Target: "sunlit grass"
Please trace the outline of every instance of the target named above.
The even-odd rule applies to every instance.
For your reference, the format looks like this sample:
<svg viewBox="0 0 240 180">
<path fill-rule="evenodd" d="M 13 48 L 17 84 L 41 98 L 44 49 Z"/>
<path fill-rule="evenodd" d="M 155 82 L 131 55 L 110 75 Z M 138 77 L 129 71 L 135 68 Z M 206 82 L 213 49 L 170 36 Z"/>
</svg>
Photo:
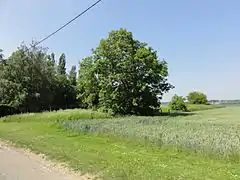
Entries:
<svg viewBox="0 0 240 180">
<path fill-rule="evenodd" d="M 240 149 L 239 137 L 240 131 L 240 107 L 230 107 L 226 108 L 203 111 L 192 112 L 188 114 L 184 113 L 180 117 L 177 113 L 172 116 L 146 117 L 134 117 L 108 118 L 107 114 L 96 112 L 95 117 L 90 110 L 69 110 L 56 112 L 16 115 L 1 119 L 0 126 L 0 139 L 9 140 L 19 146 L 28 148 L 36 152 L 42 153 L 53 159 L 67 163 L 73 170 L 100 175 L 104 179 L 134 180 L 143 179 L 185 179 L 189 180 L 214 179 L 222 180 L 229 179 L 240 179 L 239 153 Z"/>
<path fill-rule="evenodd" d="M 102 118 L 106 118 L 110 117 L 109 115 L 101 112 L 83 109 L 71 109 L 67 110 L 61 110 L 48 112 L 36 113 L 30 113 L 14 115 L 1 118 L 0 117 L 0 121 L 6 121 L 4 122 L 15 121 L 21 122 L 24 121 L 52 121 L 69 120 L 88 119 L 95 119 Z"/>
<path fill-rule="evenodd" d="M 168 147 L 164 147 L 160 148 L 150 143 L 145 143 L 102 135 L 103 136 L 96 136 L 91 134 L 81 133 L 77 134 L 69 131 L 66 131 L 56 126 L 55 122 L 37 121 L 28 121 L 26 122 L 14 122 L 0 123 L 0 138 L 9 140 L 19 146 L 31 149 L 32 151 L 42 153 L 48 157 L 62 162 L 66 162 L 73 170 L 99 175 L 102 179 L 111 180 L 132 180 L 147 179 L 151 180 L 160 179 L 164 180 L 173 179 L 195 180 L 210 179 L 224 180 L 229 179 L 240 179 L 240 168 L 238 162 L 222 160 L 197 154 L 187 150 Z"/>
<path fill-rule="evenodd" d="M 154 143 L 159 146 L 168 145 L 172 145 L 178 147 L 189 148 L 201 153 L 212 153 L 220 156 L 231 157 L 240 151 L 240 126 L 237 124 L 240 123 L 240 111 L 239 107 L 231 107 L 233 108 L 215 109 L 187 116 L 167 117 L 133 117 L 117 118 L 109 120 L 104 119 L 92 120 L 68 121 L 62 121 L 61 123 L 64 127 L 72 130 L 76 132 L 81 132 L 97 134 L 109 134 L 112 136 L 117 136 L 125 138 L 129 138 L 135 140 L 146 140 Z"/>
</svg>

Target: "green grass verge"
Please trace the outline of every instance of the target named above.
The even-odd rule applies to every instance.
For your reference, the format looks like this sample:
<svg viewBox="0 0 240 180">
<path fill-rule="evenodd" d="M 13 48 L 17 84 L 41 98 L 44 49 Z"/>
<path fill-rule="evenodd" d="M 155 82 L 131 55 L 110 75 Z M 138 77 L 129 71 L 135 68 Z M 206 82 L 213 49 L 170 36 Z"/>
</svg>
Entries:
<svg viewBox="0 0 240 180">
<path fill-rule="evenodd" d="M 14 115 L 1 118 L 0 117 L 0 121 L 10 122 L 12 121 L 16 121 L 20 122 L 25 121 L 51 121 L 70 120 L 89 119 L 93 119 L 106 118 L 110 117 L 108 114 L 96 111 L 81 109 L 75 109 L 69 110 L 71 109 L 67 110 L 63 110 L 47 112 L 37 113 L 30 113 Z"/>
<path fill-rule="evenodd" d="M 46 154 L 50 158 L 58 160 L 62 162 L 66 162 L 75 170 L 86 172 L 101 174 L 104 179 L 121 179 L 125 180 L 154 179 L 187 179 L 191 180 L 202 179 L 216 179 L 220 180 L 233 179 L 239 179 L 240 175 L 240 167 L 238 163 L 231 162 L 207 157 L 200 156 L 188 151 L 180 151 L 176 149 L 168 148 L 159 148 L 153 145 L 118 139 L 118 138 L 100 136 L 96 136 L 88 134 L 75 134 L 57 127 L 55 123 L 37 122 L 30 122 L 19 122 L 0 123 L 0 137 L 11 141 L 20 146 L 29 148 L 34 151 Z"/>
</svg>

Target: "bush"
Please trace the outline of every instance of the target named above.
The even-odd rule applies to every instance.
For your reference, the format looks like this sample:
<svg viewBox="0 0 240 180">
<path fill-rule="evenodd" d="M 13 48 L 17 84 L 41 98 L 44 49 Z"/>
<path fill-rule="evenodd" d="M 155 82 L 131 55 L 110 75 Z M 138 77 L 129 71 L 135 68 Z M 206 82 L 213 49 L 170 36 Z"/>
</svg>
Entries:
<svg viewBox="0 0 240 180">
<path fill-rule="evenodd" d="M 11 106 L 4 104 L 0 104 L 0 117 L 7 116 L 7 115 L 11 115 L 19 113 L 17 109 Z"/>
<path fill-rule="evenodd" d="M 203 93 L 194 91 L 195 92 L 190 92 L 187 97 L 188 103 L 193 104 L 208 104 L 207 96 Z"/>
<path fill-rule="evenodd" d="M 172 110 L 183 111 L 187 111 L 187 106 L 185 102 L 184 101 L 185 99 L 184 98 L 180 96 L 174 95 L 172 99 L 169 103 L 169 108 Z"/>
</svg>

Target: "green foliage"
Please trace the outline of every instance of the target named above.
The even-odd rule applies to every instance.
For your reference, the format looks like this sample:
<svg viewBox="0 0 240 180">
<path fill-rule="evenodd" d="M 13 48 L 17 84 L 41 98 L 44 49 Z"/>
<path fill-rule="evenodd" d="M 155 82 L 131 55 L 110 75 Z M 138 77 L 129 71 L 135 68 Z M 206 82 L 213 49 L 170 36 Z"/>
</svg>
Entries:
<svg viewBox="0 0 240 180">
<path fill-rule="evenodd" d="M 188 102 L 191 104 L 208 104 L 207 96 L 203 93 L 194 91 L 195 92 L 190 92 L 187 97 Z"/>
<path fill-rule="evenodd" d="M 68 76 L 69 78 L 70 84 L 75 87 L 76 87 L 77 83 L 77 77 L 76 66 L 72 66 Z"/>
<path fill-rule="evenodd" d="M 180 96 L 174 95 L 168 106 L 169 106 L 171 110 L 183 111 L 187 111 L 187 106 L 185 102 L 184 101 L 185 99 L 184 98 Z"/>
<path fill-rule="evenodd" d="M 62 53 L 59 58 L 58 66 L 57 71 L 59 75 L 66 75 L 66 57 L 64 53 Z"/>
<path fill-rule="evenodd" d="M 0 103 L 4 104 L 8 104 L 13 107 L 17 108 L 21 110 L 23 107 L 25 103 L 27 98 L 27 94 L 26 89 L 22 88 L 21 84 L 10 81 L 6 79 L 0 79 Z"/>
<path fill-rule="evenodd" d="M 7 116 L 8 115 L 12 115 L 18 113 L 19 113 L 19 111 L 13 107 L 5 104 L 0 104 L 0 117 Z"/>
<path fill-rule="evenodd" d="M 46 50 L 41 47 L 34 48 L 29 52 L 26 46 L 22 45 L 21 47 L 8 58 L 5 65 L 4 64 L 3 72 L 1 75 L 1 85 L 0 103 L 10 104 L 15 107 L 23 107 L 24 111 L 37 111 L 41 109 L 41 106 L 46 107 L 50 104 L 51 98 L 51 87 L 50 82 L 53 82 L 54 77 L 50 75 L 48 67 L 46 61 Z M 5 92 L 11 92 L 6 95 Z"/>
<path fill-rule="evenodd" d="M 74 83 L 67 76 L 65 70 L 65 65 L 66 61 L 64 53 L 60 57 L 60 61 L 58 69 L 55 63 L 54 54 L 52 53 L 49 55 L 45 47 L 37 47 L 29 49 L 25 45 L 21 45 L 17 51 L 13 52 L 11 56 L 6 60 L 0 64 L 0 104 L 8 104 L 18 109 L 22 112 L 35 112 L 45 110 L 64 108 L 73 108 L 77 106 L 76 99 L 76 88 L 70 83 Z"/>
<path fill-rule="evenodd" d="M 160 106 L 160 112 L 165 113 L 166 113 L 170 112 L 171 108 L 170 110 L 169 106 Z"/>
<path fill-rule="evenodd" d="M 164 93 L 169 91 L 172 87 L 167 81 L 168 71 L 166 61 L 158 61 L 157 52 L 150 47 L 148 47 L 146 43 L 142 43 L 134 39 L 132 33 L 127 31 L 124 28 L 117 31 L 111 31 L 107 39 L 102 39 L 98 47 L 93 50 L 93 55 L 84 59 L 80 64 L 79 79 L 79 85 L 78 89 L 80 92 L 78 98 L 89 107 L 93 106 L 97 104 L 104 110 L 113 112 L 115 114 L 127 114 L 148 115 L 152 115 L 156 108 L 160 106 L 160 101 Z"/>
<path fill-rule="evenodd" d="M 35 47 L 33 42 L 30 49 L 23 43 L 8 59 L 3 60 L 2 50 L 0 50 L 0 103 L 7 104 L 17 108 L 22 112 L 36 112 L 55 109 L 63 109 L 80 107 L 83 108 L 98 108 L 106 112 L 114 114 L 124 114 L 153 115 L 159 108 L 163 94 L 174 87 L 167 82 L 168 73 L 168 69 L 166 61 L 158 59 L 157 52 L 146 44 L 134 39 L 132 33 L 122 29 L 115 31 L 111 31 L 106 39 L 102 39 L 97 47 L 92 51 L 92 55 L 83 59 L 80 63 L 79 75 L 77 80 L 76 66 L 73 66 L 68 74 L 66 72 L 66 57 L 63 52 L 59 58 L 58 65 L 56 62 L 54 53 L 48 53 L 47 48 L 39 46 Z"/>
<path fill-rule="evenodd" d="M 55 75 L 56 71 L 56 68 L 55 55 L 56 54 L 52 53 L 51 54 L 47 56 L 47 63 L 50 68 L 51 66 L 51 72 L 54 72 Z"/>
<path fill-rule="evenodd" d="M 78 80 L 78 89 L 79 93 L 77 97 L 80 103 L 80 106 L 86 108 L 90 108 L 98 106 L 99 102 L 99 85 L 97 75 L 95 74 L 95 70 L 93 58 L 91 57 L 87 57 L 80 62 L 80 66 Z"/>
</svg>

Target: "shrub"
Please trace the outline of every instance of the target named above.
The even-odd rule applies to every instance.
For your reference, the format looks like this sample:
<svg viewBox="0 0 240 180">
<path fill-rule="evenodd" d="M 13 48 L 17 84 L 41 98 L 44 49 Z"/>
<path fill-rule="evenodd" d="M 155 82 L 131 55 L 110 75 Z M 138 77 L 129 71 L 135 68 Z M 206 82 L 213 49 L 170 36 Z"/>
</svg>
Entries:
<svg viewBox="0 0 240 180">
<path fill-rule="evenodd" d="M 187 111 L 187 106 L 185 102 L 184 101 L 185 99 L 184 98 L 180 96 L 175 95 L 171 98 L 173 99 L 169 102 L 169 106 L 171 110 L 183 111 Z"/>
<path fill-rule="evenodd" d="M 207 97 L 204 93 L 193 91 L 195 92 L 190 92 L 187 97 L 188 102 L 191 104 L 208 104 Z"/>
<path fill-rule="evenodd" d="M 7 115 L 11 115 L 19 113 L 17 109 L 11 106 L 4 104 L 0 104 L 0 117 L 7 116 Z"/>
</svg>

